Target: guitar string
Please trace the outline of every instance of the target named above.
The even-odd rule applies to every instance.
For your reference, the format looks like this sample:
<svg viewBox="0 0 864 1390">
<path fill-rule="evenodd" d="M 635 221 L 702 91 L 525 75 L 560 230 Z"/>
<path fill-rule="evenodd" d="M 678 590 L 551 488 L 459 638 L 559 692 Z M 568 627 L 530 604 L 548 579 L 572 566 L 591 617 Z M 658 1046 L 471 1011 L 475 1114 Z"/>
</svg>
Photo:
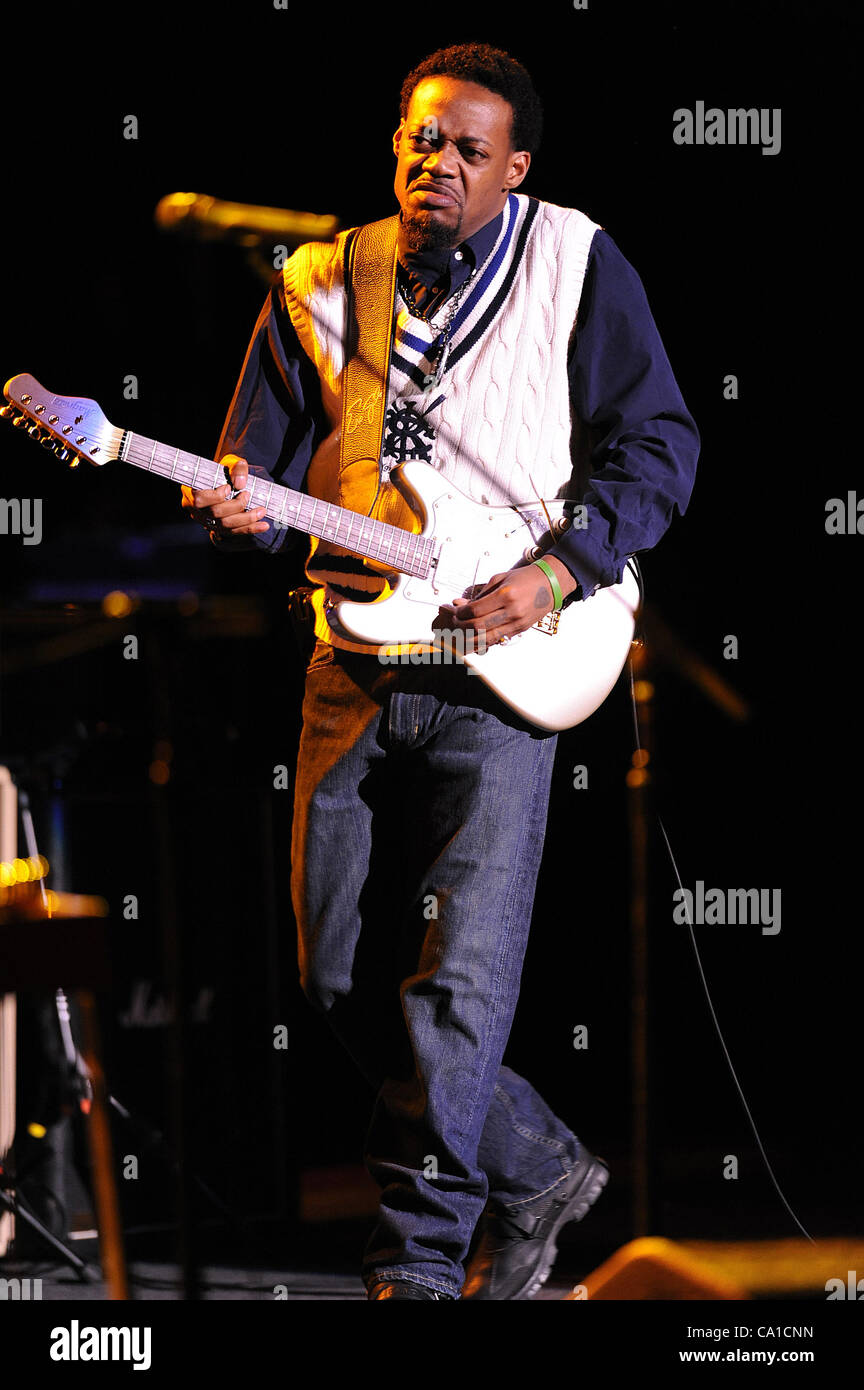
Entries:
<svg viewBox="0 0 864 1390">
<path fill-rule="evenodd" d="M 734 1067 L 715 1009 L 697 943 L 693 924 L 687 911 L 687 924 L 703 989 L 714 1026 L 728 1067 L 770 1179 L 786 1210 L 799 1229 L 812 1245 L 816 1243 L 799 1219 L 787 1200 L 776 1178 Z M 630 683 L 630 691 L 637 752 L 642 753 L 632 661 L 632 657 L 628 659 Z M 664 824 L 659 812 L 655 812 L 678 885 L 686 908 L 686 898 L 677 865 Z"/>
<path fill-rule="evenodd" d="M 264 479 L 252 478 L 249 483 L 253 499 L 256 484 L 269 487 L 268 502 L 275 488 L 286 498 L 296 496 L 295 517 L 288 520 L 284 499 L 277 514 L 270 514 L 272 519 L 289 527 L 294 519 L 300 524 L 295 528 L 339 544 L 339 529 L 342 517 L 348 515 L 347 532 L 342 543 L 345 549 L 352 550 L 351 531 L 356 516 L 363 523 L 371 523 L 373 533 L 372 544 L 377 553 L 369 558 L 385 559 L 399 567 L 399 549 L 404 548 L 405 571 L 427 579 L 435 540 L 338 507 L 336 519 L 327 515 L 336 504 L 322 503 L 327 509 L 323 522 L 315 525 L 315 507 L 323 501 Z M 225 468 L 216 461 L 114 426 L 118 451 L 126 437 L 125 461 L 166 480 L 189 484 L 186 478 L 195 479 L 200 464 L 216 470 L 213 484 Z M 61 437 L 58 442 L 73 446 L 74 440 Z M 545 512 L 552 531 L 548 510 L 542 499 L 538 499 Z M 392 551 L 395 546 L 396 556 L 382 554 L 383 550 Z M 356 553 L 363 554 L 364 550 L 356 549 Z M 475 583 L 478 561 L 474 576 Z"/>
<path fill-rule="evenodd" d="M 313 522 L 315 530 L 302 525 L 295 528 L 342 545 L 349 550 L 356 549 L 350 537 L 355 518 L 372 529 L 370 557 L 392 563 L 398 570 L 404 560 L 407 567 L 404 572 L 423 577 L 428 577 L 434 538 L 408 531 L 345 509 L 260 478 L 254 478 L 250 480 L 253 492 L 256 483 L 271 490 L 278 488 L 285 498 L 296 497 L 295 518 L 300 521 L 305 511 L 307 520 Z M 130 437 L 126 452 L 126 461 L 166 480 L 181 482 L 187 481 L 178 470 L 200 463 L 216 470 L 216 480 L 224 467 L 213 460 L 175 449 L 127 431 Z M 322 522 L 314 523 L 314 515 L 317 505 L 337 513 L 335 519 L 325 513 Z M 283 500 L 278 515 L 271 517 L 285 525 L 290 525 Z M 345 515 L 349 518 L 345 538 L 339 539 L 339 530 Z M 192 477 L 198 471 L 192 468 Z M 359 555 L 367 552 L 357 549 Z"/>
<path fill-rule="evenodd" d="M 420 535 L 336 506 L 260 478 L 252 478 L 250 482 L 253 497 L 256 483 L 269 488 L 268 499 L 275 487 L 286 496 L 296 497 L 295 520 L 300 523 L 305 511 L 308 521 L 313 522 L 316 505 L 323 504 L 327 509 L 336 508 L 338 515 L 335 521 L 326 516 L 315 528 L 302 524 L 296 528 L 375 559 L 388 561 L 400 569 L 399 549 L 404 549 L 405 572 L 424 578 L 429 577 L 434 538 Z M 126 461 L 169 481 L 188 482 L 182 471 L 194 464 L 192 478 L 199 463 L 216 470 L 215 483 L 224 467 L 215 461 L 124 430 L 129 440 L 126 450 Z M 373 528 L 373 543 L 365 551 L 351 541 L 351 531 L 356 517 Z M 554 537 L 554 529 L 546 503 L 538 495 L 536 499 L 545 513 L 550 533 Z M 340 517 L 347 515 L 350 519 L 345 539 L 339 539 Z M 278 513 L 271 518 L 289 526 L 284 500 Z M 480 563 L 478 557 L 471 582 L 475 586 Z M 384 554 L 384 550 L 392 552 L 395 546 L 396 554 Z"/>
</svg>

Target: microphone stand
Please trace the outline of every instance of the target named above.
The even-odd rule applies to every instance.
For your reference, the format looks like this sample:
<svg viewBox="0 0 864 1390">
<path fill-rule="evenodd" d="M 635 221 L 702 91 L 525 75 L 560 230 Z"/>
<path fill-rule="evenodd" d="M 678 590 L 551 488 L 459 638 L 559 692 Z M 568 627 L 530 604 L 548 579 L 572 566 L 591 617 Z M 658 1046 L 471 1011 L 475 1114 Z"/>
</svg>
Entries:
<svg viewBox="0 0 864 1390">
<path fill-rule="evenodd" d="M 631 1228 L 634 1239 L 654 1231 L 654 1177 L 651 1158 L 652 1043 L 649 1006 L 650 990 L 649 837 L 648 823 L 652 782 L 651 761 L 654 750 L 653 723 L 653 660 L 658 657 L 698 689 L 703 696 L 731 720 L 742 724 L 750 718 L 750 708 L 729 683 L 681 641 L 652 605 L 645 602 L 640 619 L 640 639 L 632 646 L 630 662 L 633 695 L 638 717 L 636 746 L 626 778 L 630 852 L 631 1080 L 631 1138 L 633 1157 L 631 1193 Z"/>
</svg>

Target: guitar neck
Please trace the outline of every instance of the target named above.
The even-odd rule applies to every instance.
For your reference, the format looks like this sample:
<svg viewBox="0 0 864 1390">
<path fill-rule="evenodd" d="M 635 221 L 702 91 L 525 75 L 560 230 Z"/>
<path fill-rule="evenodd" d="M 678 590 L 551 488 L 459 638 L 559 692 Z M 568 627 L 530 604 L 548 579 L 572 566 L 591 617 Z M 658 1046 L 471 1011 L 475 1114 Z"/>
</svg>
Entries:
<svg viewBox="0 0 864 1390">
<path fill-rule="evenodd" d="M 432 552 L 432 540 L 269 481 L 249 476 L 250 508 L 263 507 L 267 517 L 279 526 L 291 528 L 327 541 L 341 548 L 391 567 L 395 571 L 422 577 L 428 574 Z M 175 482 L 203 490 L 216 489 L 229 481 L 224 466 L 126 430 L 117 455 L 121 460 Z"/>
</svg>

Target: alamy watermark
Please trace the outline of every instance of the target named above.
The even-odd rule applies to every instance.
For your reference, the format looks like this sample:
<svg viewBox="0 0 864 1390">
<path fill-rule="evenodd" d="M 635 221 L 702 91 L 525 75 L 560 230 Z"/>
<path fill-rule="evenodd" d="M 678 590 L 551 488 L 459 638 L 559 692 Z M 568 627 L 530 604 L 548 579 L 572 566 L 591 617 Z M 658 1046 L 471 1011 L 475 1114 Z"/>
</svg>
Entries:
<svg viewBox="0 0 864 1390">
<path fill-rule="evenodd" d="M 763 155 L 777 155 L 781 148 L 781 108 L 740 108 L 732 109 L 706 108 L 704 101 L 696 101 L 695 109 L 679 108 L 673 112 L 673 141 L 680 145 L 746 145 L 761 146 Z"/>
<path fill-rule="evenodd" d="M 838 1300 L 864 1301 L 864 1278 L 859 1279 L 856 1271 L 848 1270 L 845 1279 L 838 1277 L 829 1278 L 826 1282 L 825 1286 L 827 1301 Z"/>
<path fill-rule="evenodd" d="M 0 1278 L 0 1301 L 38 1301 L 42 1299 L 42 1279 L 36 1279 L 12 1277 L 14 1278 Z"/>
<path fill-rule="evenodd" d="M 864 497 L 859 499 L 856 491 L 848 490 L 846 498 L 830 498 L 825 505 L 826 514 L 825 529 L 827 534 L 864 534 Z"/>
<path fill-rule="evenodd" d="M 694 890 L 680 888 L 673 891 L 673 921 L 677 924 L 722 925 L 761 925 L 763 935 L 776 935 L 781 929 L 781 889 L 705 888 L 704 881 L 698 880 Z"/>
<path fill-rule="evenodd" d="M 39 545 L 42 539 L 42 499 L 10 499 L 0 498 L 0 534 L 21 536 L 24 545 Z"/>
<path fill-rule="evenodd" d="M 55 1361 L 121 1361 L 133 1363 L 133 1371 L 148 1370 L 151 1365 L 152 1328 L 148 1327 L 112 1326 L 81 1326 L 78 1319 L 72 1319 L 69 1326 L 60 1325 L 52 1329 L 49 1356 Z"/>
<path fill-rule="evenodd" d="M 466 654 L 485 654 L 488 649 L 485 632 L 467 629 L 442 629 L 439 641 L 434 646 L 427 642 L 399 644 L 401 650 L 396 649 L 393 644 L 379 646 L 377 654 L 381 665 L 449 665 L 460 663 Z M 469 666 L 469 673 L 473 674 Z"/>
</svg>

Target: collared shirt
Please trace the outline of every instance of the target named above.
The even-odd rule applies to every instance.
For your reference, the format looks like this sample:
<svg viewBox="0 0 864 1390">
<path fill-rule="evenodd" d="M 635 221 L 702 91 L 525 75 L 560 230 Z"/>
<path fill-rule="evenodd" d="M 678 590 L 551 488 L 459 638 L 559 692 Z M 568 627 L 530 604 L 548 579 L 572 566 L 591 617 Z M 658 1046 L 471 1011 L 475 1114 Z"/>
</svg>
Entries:
<svg viewBox="0 0 864 1390">
<path fill-rule="evenodd" d="M 403 251 L 398 258 L 398 273 L 400 285 L 406 281 L 417 308 L 429 319 L 447 299 L 460 288 L 474 271 L 482 267 L 494 247 L 503 223 L 503 211 L 455 248 L 436 248 L 417 252 Z"/>
<path fill-rule="evenodd" d="M 629 555 L 653 547 L 666 531 L 675 512 L 684 514 L 692 491 L 700 441 L 697 427 L 684 403 L 638 275 L 606 232 L 598 229 L 592 240 L 568 364 L 571 410 L 588 428 L 592 445 L 587 463 L 588 477 L 572 496 L 587 508 L 587 526 L 567 530 L 547 553 L 560 559 L 581 586 L 576 596 L 594 592 L 597 575 L 616 567 L 619 576 Z M 315 367 L 302 348 L 288 314 L 281 275 L 273 284 L 256 324 L 215 457 L 233 453 L 247 459 L 252 475 L 270 478 L 287 487 L 302 490 L 311 458 L 330 431 Z M 281 550 L 288 536 L 306 542 L 304 533 L 271 524 L 267 533 L 223 542 L 224 548 Z M 491 223 L 462 245 L 463 261 L 452 252 L 444 268 L 450 277 L 447 293 L 455 292 L 464 274 L 466 248 L 479 260 L 488 235 L 494 240 Z M 442 263 L 430 265 L 428 255 L 416 273 L 441 272 Z"/>
</svg>

